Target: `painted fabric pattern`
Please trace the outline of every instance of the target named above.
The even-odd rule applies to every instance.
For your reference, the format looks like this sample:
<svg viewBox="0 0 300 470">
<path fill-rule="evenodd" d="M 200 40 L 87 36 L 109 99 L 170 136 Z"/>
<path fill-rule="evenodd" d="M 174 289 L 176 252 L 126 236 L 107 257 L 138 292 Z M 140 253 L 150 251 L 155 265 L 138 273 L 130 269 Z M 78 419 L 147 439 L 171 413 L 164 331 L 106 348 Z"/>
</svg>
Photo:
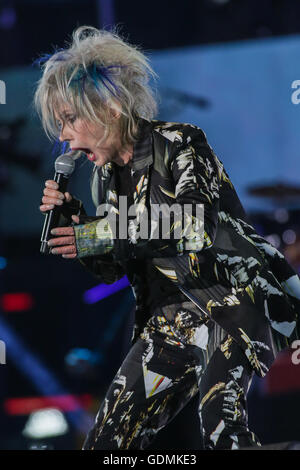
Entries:
<svg viewBox="0 0 300 470">
<path fill-rule="evenodd" d="M 248 425 L 246 397 L 254 372 L 240 347 L 230 336 L 208 317 L 199 315 L 199 311 L 190 301 L 182 304 L 175 304 L 158 309 L 148 321 L 143 331 L 123 362 L 106 394 L 95 420 L 95 424 L 89 433 L 83 446 L 83 450 L 144 449 L 148 447 L 162 428 L 168 424 L 199 390 L 199 425 L 205 449 L 234 449 L 260 445 L 259 438 L 249 430 Z"/>
<path fill-rule="evenodd" d="M 140 119 L 140 136 L 134 147 L 131 172 L 135 203 L 139 206 L 137 224 L 129 230 L 128 238 L 124 240 L 114 239 L 96 237 L 94 229 L 99 222 L 99 214 L 92 218 L 82 215 L 75 232 L 80 261 L 104 282 L 112 283 L 127 273 L 136 298 L 136 319 L 132 344 L 138 339 L 150 316 L 144 305 L 143 292 L 143 273 L 136 268 L 135 260 L 149 259 L 155 268 L 178 287 L 182 294 L 228 333 L 244 352 L 253 370 L 260 376 L 264 376 L 272 363 L 276 351 L 288 345 L 296 336 L 296 328 L 300 307 L 300 279 L 282 254 L 256 232 L 244 210 L 221 160 L 216 156 L 208 143 L 204 132 L 198 127 L 188 124 L 154 121 L 150 122 Z M 153 204 L 166 204 L 170 207 L 175 201 L 180 204 L 204 205 L 204 239 L 197 237 L 199 222 L 193 215 L 191 221 L 196 237 L 187 239 L 184 232 L 179 240 L 174 237 L 167 240 L 151 238 L 151 231 L 147 240 L 135 239 L 144 208 L 150 209 Z M 114 174 L 114 165 L 109 163 L 100 168 L 94 168 L 91 186 L 92 194 L 96 207 L 103 203 L 110 204 L 117 215 L 119 209 Z M 271 325 L 271 335 L 267 327 Z"/>
</svg>

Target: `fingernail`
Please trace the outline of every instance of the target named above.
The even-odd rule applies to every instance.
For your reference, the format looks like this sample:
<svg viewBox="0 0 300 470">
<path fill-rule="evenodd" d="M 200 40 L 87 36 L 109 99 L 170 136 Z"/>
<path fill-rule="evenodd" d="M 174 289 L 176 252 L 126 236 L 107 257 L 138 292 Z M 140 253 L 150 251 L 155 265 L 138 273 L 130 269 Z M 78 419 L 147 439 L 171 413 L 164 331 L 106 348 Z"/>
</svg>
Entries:
<svg viewBox="0 0 300 470">
<path fill-rule="evenodd" d="M 56 229 L 52 229 L 51 232 L 52 235 L 56 235 Z"/>
<path fill-rule="evenodd" d="M 59 196 L 59 199 L 64 199 L 64 195 L 63 194 L 59 194 L 58 198 Z"/>
<path fill-rule="evenodd" d="M 51 254 L 57 254 L 57 249 L 53 248 L 55 249 L 51 249 Z"/>
<path fill-rule="evenodd" d="M 64 202 L 60 199 L 58 199 L 57 202 L 58 205 L 62 205 L 63 203 Z"/>
<path fill-rule="evenodd" d="M 53 245 L 53 241 L 51 240 L 50 239 L 47 243 L 48 246 L 52 246 Z"/>
<path fill-rule="evenodd" d="M 52 209 L 54 208 L 54 205 L 50 204 L 52 205 L 47 205 L 47 209 L 51 210 Z"/>
</svg>

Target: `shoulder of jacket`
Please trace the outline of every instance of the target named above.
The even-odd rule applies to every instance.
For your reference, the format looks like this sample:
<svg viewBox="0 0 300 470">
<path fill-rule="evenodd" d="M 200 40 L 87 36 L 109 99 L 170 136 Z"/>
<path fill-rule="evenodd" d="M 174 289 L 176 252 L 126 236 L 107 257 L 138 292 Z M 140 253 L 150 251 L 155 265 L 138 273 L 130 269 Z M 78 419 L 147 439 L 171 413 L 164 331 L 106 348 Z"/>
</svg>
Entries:
<svg viewBox="0 0 300 470">
<path fill-rule="evenodd" d="M 158 121 L 152 120 L 153 129 L 152 127 L 153 132 L 160 135 L 166 139 L 170 143 L 179 144 L 188 144 L 191 140 L 195 138 L 202 139 L 206 141 L 206 135 L 204 131 L 200 128 L 192 124 L 186 123 L 168 122 L 162 121 Z"/>
<path fill-rule="evenodd" d="M 172 159 L 175 156 L 185 147 L 197 143 L 198 148 L 203 146 L 206 150 L 206 156 L 210 155 L 210 160 L 216 165 L 215 169 L 216 169 L 220 180 L 224 177 L 223 173 L 224 167 L 222 162 L 216 155 L 207 140 L 206 133 L 199 127 L 193 124 L 172 122 L 158 121 L 152 120 L 153 129 L 152 127 L 153 135 L 163 137 L 158 139 L 157 146 L 160 154 L 164 156 L 164 162 L 166 166 L 169 166 Z M 207 152 L 209 149 L 209 155 Z"/>
</svg>

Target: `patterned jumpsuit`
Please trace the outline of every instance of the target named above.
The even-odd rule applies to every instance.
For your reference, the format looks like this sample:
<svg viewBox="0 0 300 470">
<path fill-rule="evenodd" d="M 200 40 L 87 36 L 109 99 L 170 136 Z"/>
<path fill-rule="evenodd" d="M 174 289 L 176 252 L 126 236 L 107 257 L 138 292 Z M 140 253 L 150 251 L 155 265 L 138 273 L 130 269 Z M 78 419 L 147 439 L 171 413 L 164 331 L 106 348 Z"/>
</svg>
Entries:
<svg viewBox="0 0 300 470">
<path fill-rule="evenodd" d="M 254 372 L 261 376 L 265 375 L 276 355 L 278 345 L 274 343 L 274 329 L 287 337 L 295 327 L 300 296 L 300 284 L 299 279 L 279 252 L 258 235 L 248 221 L 232 184 L 221 163 L 208 145 L 203 132 L 194 126 L 182 124 L 153 122 L 146 123 L 147 135 L 134 146 L 135 168 L 131 171 L 134 182 L 134 202 L 145 206 L 149 192 L 151 202 L 171 205 L 174 200 L 204 203 L 206 227 L 204 249 L 198 250 L 196 244 L 192 252 L 180 252 L 182 245 L 166 244 L 131 244 L 126 241 L 111 240 L 97 230 L 97 223 L 83 217 L 75 232 L 78 256 L 84 265 L 102 278 L 117 266 L 117 260 L 130 248 L 143 260 L 151 259 L 158 270 L 178 283 L 188 294 L 183 301 L 159 306 L 140 324 L 133 344 L 110 386 L 97 415 L 95 422 L 84 443 L 83 449 L 146 449 L 159 431 L 174 418 L 199 390 L 199 423 L 205 449 L 236 449 L 243 447 L 260 445 L 258 438 L 248 429 L 246 397 Z M 114 205 L 117 193 L 111 165 L 107 165 L 100 173 L 94 188 L 101 187 L 101 194 L 95 202 L 96 206 L 104 200 Z M 202 309 L 195 300 L 201 300 Z M 141 303 L 137 295 L 137 306 Z M 111 252 L 115 258 L 109 258 Z M 176 188 L 172 189 L 175 180 Z"/>
</svg>

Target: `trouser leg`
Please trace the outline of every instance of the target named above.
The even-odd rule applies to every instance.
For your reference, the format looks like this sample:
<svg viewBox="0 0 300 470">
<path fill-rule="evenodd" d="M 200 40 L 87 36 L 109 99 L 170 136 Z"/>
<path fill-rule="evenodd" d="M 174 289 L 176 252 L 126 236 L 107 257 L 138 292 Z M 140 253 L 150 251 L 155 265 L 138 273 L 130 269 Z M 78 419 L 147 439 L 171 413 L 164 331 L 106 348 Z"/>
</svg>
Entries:
<svg viewBox="0 0 300 470">
<path fill-rule="evenodd" d="M 139 338 L 129 352 L 114 379 L 98 412 L 94 426 L 88 435 L 83 446 L 83 450 L 103 449 L 107 450 L 120 449 L 143 449 L 149 446 L 158 431 L 174 418 L 185 405 L 198 391 L 197 379 L 194 368 L 190 366 L 191 356 L 182 348 L 166 342 L 164 335 L 156 332 L 155 328 L 149 328 L 144 338 Z"/>
<path fill-rule="evenodd" d="M 238 344 L 227 334 L 219 345 L 212 354 L 204 371 L 202 370 L 198 375 L 198 379 L 200 395 L 199 408 L 199 416 L 201 424 L 205 449 L 237 449 L 241 447 L 260 445 L 258 438 L 248 429 L 247 395 L 254 373 L 244 353 Z"/>
<path fill-rule="evenodd" d="M 258 438 L 248 429 L 246 396 L 252 380 L 253 371 L 248 360 L 239 345 L 219 327 L 207 318 L 200 317 L 198 311 L 193 311 L 188 303 L 188 308 L 183 305 L 165 307 L 150 319 L 143 333 L 129 352 L 114 379 L 99 410 L 94 427 L 87 436 L 83 449 L 144 449 L 149 446 L 158 431 L 168 424 L 197 392 L 199 387 L 200 396 L 199 415 L 202 434 L 206 449 L 230 449 L 259 444 Z"/>
</svg>

